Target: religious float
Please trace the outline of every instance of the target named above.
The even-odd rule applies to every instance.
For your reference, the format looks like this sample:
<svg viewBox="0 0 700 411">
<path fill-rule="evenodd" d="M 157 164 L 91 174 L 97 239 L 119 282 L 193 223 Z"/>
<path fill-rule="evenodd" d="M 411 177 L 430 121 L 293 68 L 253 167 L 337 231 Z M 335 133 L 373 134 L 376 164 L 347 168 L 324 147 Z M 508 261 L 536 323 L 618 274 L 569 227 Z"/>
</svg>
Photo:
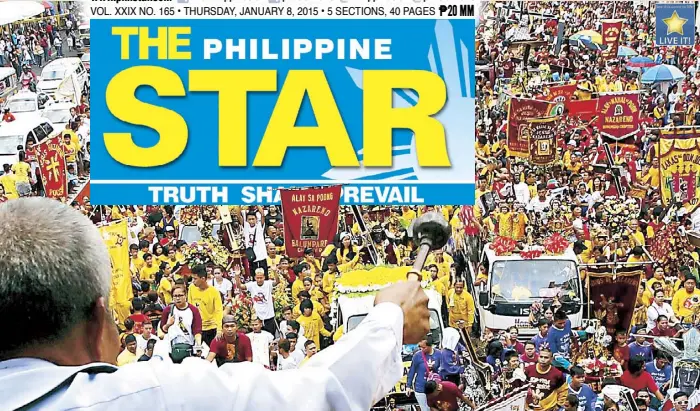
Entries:
<svg viewBox="0 0 700 411">
<path fill-rule="evenodd" d="M 355 270 L 339 275 L 335 282 L 333 300 L 331 304 L 331 316 L 337 335 L 351 331 L 364 319 L 374 304 L 374 299 L 377 292 L 393 283 L 405 280 L 410 267 L 380 266 L 376 267 L 368 266 L 363 269 Z M 462 359 L 465 369 L 462 380 L 465 386 L 465 394 L 478 404 L 482 404 L 489 398 L 490 386 L 490 369 L 478 359 L 476 352 L 468 335 L 462 333 L 462 337 L 467 343 Z M 415 396 L 406 394 L 407 376 L 413 354 L 418 349 L 417 345 L 404 345 L 402 352 L 404 364 L 404 376 L 386 398 L 375 405 L 376 409 L 381 409 L 390 403 L 401 409 L 409 409 L 416 404 Z M 428 281 L 423 281 L 422 285 L 429 299 L 428 307 L 430 311 L 430 326 L 431 330 L 429 335 L 435 347 L 442 348 L 445 325 L 442 315 L 442 296 L 428 285 Z"/>
</svg>

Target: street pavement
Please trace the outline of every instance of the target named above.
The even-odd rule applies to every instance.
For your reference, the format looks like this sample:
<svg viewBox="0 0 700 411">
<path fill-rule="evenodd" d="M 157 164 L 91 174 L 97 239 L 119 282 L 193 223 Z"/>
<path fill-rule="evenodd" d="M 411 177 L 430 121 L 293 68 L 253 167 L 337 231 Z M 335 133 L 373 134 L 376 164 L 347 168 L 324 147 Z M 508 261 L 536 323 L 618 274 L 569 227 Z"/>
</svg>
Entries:
<svg viewBox="0 0 700 411">
<path fill-rule="evenodd" d="M 74 49 L 69 51 L 65 39 L 65 31 L 61 29 L 62 49 L 64 57 L 78 57 L 78 52 Z M 32 71 L 37 77 L 40 76 L 41 72 L 43 68 L 49 62 L 41 62 L 44 64 L 40 67 L 33 65 L 32 67 Z M 49 61 L 56 60 L 56 52 L 51 56 Z"/>
</svg>

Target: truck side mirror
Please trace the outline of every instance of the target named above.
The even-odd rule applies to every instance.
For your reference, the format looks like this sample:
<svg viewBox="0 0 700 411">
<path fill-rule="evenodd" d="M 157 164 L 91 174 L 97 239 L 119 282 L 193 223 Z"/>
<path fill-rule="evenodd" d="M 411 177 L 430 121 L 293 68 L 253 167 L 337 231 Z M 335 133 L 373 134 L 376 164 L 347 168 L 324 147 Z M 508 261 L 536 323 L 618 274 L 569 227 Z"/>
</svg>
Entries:
<svg viewBox="0 0 700 411">
<path fill-rule="evenodd" d="M 480 291 L 479 294 L 479 298 L 478 296 L 480 306 L 485 307 L 489 306 L 488 305 L 488 292 L 486 291 Z"/>
</svg>

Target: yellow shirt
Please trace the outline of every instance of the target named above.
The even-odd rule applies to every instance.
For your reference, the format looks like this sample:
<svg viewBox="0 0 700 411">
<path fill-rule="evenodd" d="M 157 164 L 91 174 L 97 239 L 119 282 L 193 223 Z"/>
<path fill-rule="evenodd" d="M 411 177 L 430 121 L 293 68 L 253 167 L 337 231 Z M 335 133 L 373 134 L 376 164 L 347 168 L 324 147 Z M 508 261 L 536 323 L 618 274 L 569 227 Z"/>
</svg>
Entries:
<svg viewBox="0 0 700 411">
<path fill-rule="evenodd" d="M 335 247 L 335 245 L 331 244 L 327 246 L 326 246 L 322 252 L 321 255 L 323 257 L 328 257 Z"/>
<path fill-rule="evenodd" d="M 322 282 L 322 286 L 323 292 L 329 295 L 333 292 L 334 287 L 336 279 L 337 273 L 333 273 L 327 272 L 323 275 Z"/>
<path fill-rule="evenodd" d="M 308 263 L 313 274 L 317 274 L 322 272 L 322 270 L 321 265 L 319 260 L 315 258 L 310 259 L 312 260 L 305 259 L 302 261 Z"/>
<path fill-rule="evenodd" d="M 31 172 L 31 168 L 29 164 L 23 161 L 19 161 L 12 166 L 11 170 L 16 175 L 16 181 L 29 183 L 30 174 Z"/>
<path fill-rule="evenodd" d="M 292 298 L 295 305 L 299 305 L 299 299 L 298 295 L 302 290 L 303 292 L 304 288 L 303 281 L 301 276 L 298 276 L 292 284 Z"/>
<path fill-rule="evenodd" d="M 449 275 L 451 266 L 454 262 L 453 258 L 449 254 L 445 253 L 442 254 L 442 262 L 440 263 L 436 262 L 436 256 L 432 253 L 427 257 L 425 267 L 430 266 L 428 265 L 435 264 L 438 268 L 438 276 L 441 277 L 447 275 Z"/>
<path fill-rule="evenodd" d="M 502 213 L 499 211 L 496 215 L 498 222 L 498 230 L 500 236 L 511 237 L 512 235 L 512 219 L 513 213 L 509 212 Z"/>
<path fill-rule="evenodd" d="M 317 347 L 320 347 L 320 335 L 330 337 L 333 335 L 325 329 L 323 321 L 317 312 L 313 312 L 309 317 L 302 315 L 296 319 L 303 328 L 304 330 L 304 336 L 309 340 L 313 340 Z"/>
<path fill-rule="evenodd" d="M 171 282 L 167 278 L 163 277 L 160 282 L 157 292 L 163 295 L 165 305 L 168 305 L 172 303 L 172 287 L 173 289 Z"/>
<path fill-rule="evenodd" d="M 7 174 L 0 176 L 0 183 L 3 187 L 5 192 L 5 196 L 9 199 L 14 199 L 19 198 L 16 187 L 17 177 L 13 174 Z"/>
<path fill-rule="evenodd" d="M 266 260 L 267 262 L 268 267 L 270 267 L 278 265 L 282 257 L 281 255 L 276 255 L 273 260 L 272 258 L 268 256 Z"/>
<path fill-rule="evenodd" d="M 402 215 L 401 217 L 404 221 L 409 222 L 410 222 L 416 218 L 416 213 L 414 210 L 410 209 L 406 210 L 402 210 Z"/>
<path fill-rule="evenodd" d="M 188 302 L 196 306 L 200 312 L 202 320 L 202 330 L 205 331 L 218 329 L 222 327 L 223 309 L 221 295 L 217 289 L 209 285 L 204 291 L 195 286 L 190 286 L 188 292 Z"/>
<path fill-rule="evenodd" d="M 637 244 L 641 246 L 645 246 L 645 238 L 643 233 L 639 231 L 635 231 L 637 232 L 632 233 L 632 237 L 636 242 Z"/>
<path fill-rule="evenodd" d="M 124 365 L 137 362 L 137 356 L 126 349 L 125 349 L 118 355 L 117 360 L 117 365 L 120 366 L 124 366 Z"/>
<path fill-rule="evenodd" d="M 135 273 L 141 272 L 140 271 L 145 264 L 145 262 L 141 257 L 137 256 L 136 258 L 131 258 L 132 271 Z"/>
<path fill-rule="evenodd" d="M 81 147 L 79 139 L 76 133 L 73 131 L 69 129 L 65 129 L 61 131 L 60 135 L 63 136 L 67 134 L 71 135 L 70 136 L 71 144 L 73 144 L 77 151 L 80 151 Z"/>
<path fill-rule="evenodd" d="M 64 143 L 65 158 L 66 162 L 71 163 L 75 163 L 77 160 L 76 153 L 77 155 L 77 146 L 72 142 L 71 142 L 67 144 Z M 76 171 L 77 173 L 77 170 L 73 170 Z"/>
<path fill-rule="evenodd" d="M 461 294 L 457 294 L 454 289 L 448 291 L 447 304 L 449 315 L 449 327 L 458 328 L 457 323 L 460 320 L 464 321 L 467 328 L 471 327 L 473 325 L 475 316 L 475 304 L 473 298 L 467 291 L 463 291 Z"/>
<path fill-rule="evenodd" d="M 338 265 L 352 264 L 356 263 L 359 259 L 360 255 L 359 250 L 356 246 L 352 245 L 352 251 L 355 253 L 353 258 L 351 259 L 348 258 L 348 254 L 350 253 L 350 249 L 345 249 L 341 251 L 340 247 L 336 251 L 336 256 L 338 260 Z"/>
<path fill-rule="evenodd" d="M 158 267 L 156 262 L 154 260 L 151 267 L 145 264 L 142 267 L 140 271 L 139 277 L 142 281 L 147 280 L 155 281 L 156 274 L 159 270 L 159 267 Z"/>
<path fill-rule="evenodd" d="M 313 305 L 313 312 L 317 313 L 322 316 L 325 312 L 324 307 L 318 302 L 314 300 L 311 300 Z M 293 311 L 293 315 L 297 317 L 301 316 L 300 305 L 300 303 L 294 307 Z"/>
<path fill-rule="evenodd" d="M 673 310 L 677 317 L 681 318 L 693 315 L 692 304 L 690 300 L 694 296 L 700 299 L 700 290 L 695 289 L 691 295 L 683 288 L 675 292 L 672 302 L 672 306 Z"/>
<path fill-rule="evenodd" d="M 450 276 L 442 276 L 435 280 L 432 280 L 429 285 L 431 287 L 437 292 L 444 298 L 446 298 L 448 294 L 449 288 L 449 284 Z"/>
<path fill-rule="evenodd" d="M 521 240 L 525 237 L 526 227 L 529 221 L 528 217 L 523 213 L 514 213 L 512 220 L 512 238 L 516 240 Z"/>
</svg>

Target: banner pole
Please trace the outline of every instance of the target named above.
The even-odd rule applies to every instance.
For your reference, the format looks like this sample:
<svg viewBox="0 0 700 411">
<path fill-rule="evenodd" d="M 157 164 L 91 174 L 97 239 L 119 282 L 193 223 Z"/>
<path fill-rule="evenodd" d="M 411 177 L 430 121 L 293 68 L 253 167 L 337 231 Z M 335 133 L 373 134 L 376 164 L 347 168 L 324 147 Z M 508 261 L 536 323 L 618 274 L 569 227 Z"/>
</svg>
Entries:
<svg viewBox="0 0 700 411">
<path fill-rule="evenodd" d="M 550 104 L 552 104 L 555 102 L 551 101 L 542 100 L 531 98 L 523 97 L 519 97 L 505 93 L 512 99 L 522 100 L 526 100 L 538 102 Z"/>
<path fill-rule="evenodd" d="M 669 130 L 669 131 L 673 130 L 682 129 L 682 130 L 689 129 L 698 129 L 700 132 L 700 126 L 677 126 L 673 127 L 645 127 L 645 130 Z"/>
</svg>

